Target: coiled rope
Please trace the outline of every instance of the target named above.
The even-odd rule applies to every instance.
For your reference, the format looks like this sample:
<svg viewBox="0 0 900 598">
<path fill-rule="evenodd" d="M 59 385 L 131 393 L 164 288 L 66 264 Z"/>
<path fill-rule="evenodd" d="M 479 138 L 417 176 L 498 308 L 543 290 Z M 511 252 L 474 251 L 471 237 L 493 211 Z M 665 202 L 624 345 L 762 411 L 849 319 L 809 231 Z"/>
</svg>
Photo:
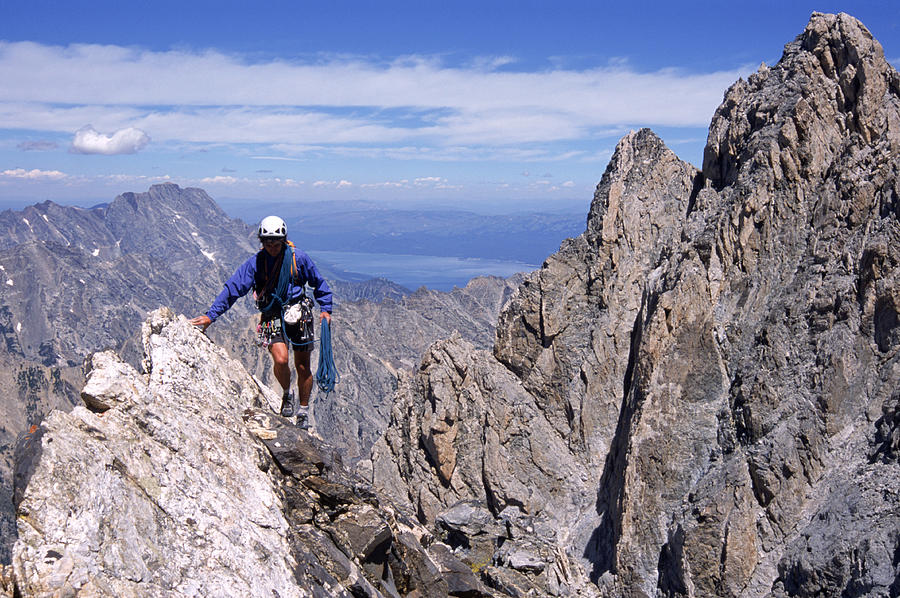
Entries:
<svg viewBox="0 0 900 598">
<path fill-rule="evenodd" d="M 316 374 L 316 380 L 318 388 L 327 395 L 332 391 L 339 378 L 333 359 L 330 326 L 327 319 L 323 317 L 321 321 L 320 336 L 320 346 L 318 366 Z"/>
</svg>

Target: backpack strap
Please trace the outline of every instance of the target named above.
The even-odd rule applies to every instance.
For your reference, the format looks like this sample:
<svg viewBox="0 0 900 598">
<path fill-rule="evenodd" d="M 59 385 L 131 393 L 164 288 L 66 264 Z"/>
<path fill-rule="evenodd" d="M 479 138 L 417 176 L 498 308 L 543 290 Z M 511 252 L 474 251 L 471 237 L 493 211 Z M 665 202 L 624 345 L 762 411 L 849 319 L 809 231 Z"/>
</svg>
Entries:
<svg viewBox="0 0 900 598">
<path fill-rule="evenodd" d="M 289 239 L 286 243 L 292 250 L 292 263 L 290 273 L 292 281 L 296 281 L 299 276 L 299 269 L 297 265 L 296 252 L 296 247 Z"/>
</svg>

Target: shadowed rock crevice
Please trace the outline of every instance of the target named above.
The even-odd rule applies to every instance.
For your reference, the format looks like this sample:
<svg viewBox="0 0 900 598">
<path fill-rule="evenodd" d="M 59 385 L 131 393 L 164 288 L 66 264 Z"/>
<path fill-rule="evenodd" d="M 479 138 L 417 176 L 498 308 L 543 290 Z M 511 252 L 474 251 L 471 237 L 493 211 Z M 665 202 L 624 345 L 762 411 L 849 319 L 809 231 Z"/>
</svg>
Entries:
<svg viewBox="0 0 900 598">
<path fill-rule="evenodd" d="M 893 297 L 882 297 L 876 301 L 874 316 L 874 339 L 880 351 L 886 353 L 894 349 L 900 342 L 900 318 L 898 318 L 898 311 L 895 303 Z"/>
</svg>

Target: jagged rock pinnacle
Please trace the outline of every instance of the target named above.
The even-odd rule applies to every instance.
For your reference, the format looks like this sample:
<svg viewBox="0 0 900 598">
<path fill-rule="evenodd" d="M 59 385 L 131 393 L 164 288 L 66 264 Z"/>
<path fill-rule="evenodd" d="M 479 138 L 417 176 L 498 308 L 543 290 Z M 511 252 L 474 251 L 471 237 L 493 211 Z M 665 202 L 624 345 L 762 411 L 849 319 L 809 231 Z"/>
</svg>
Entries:
<svg viewBox="0 0 900 598">
<path fill-rule="evenodd" d="M 623 137 L 598 187 L 583 235 L 568 242 L 523 283 L 501 314 L 494 351 L 471 355 L 453 339 L 432 348 L 415 377 L 400 391 L 391 430 L 375 448 L 371 475 L 431 522 L 462 500 L 484 505 L 498 521 L 527 520 L 547 558 L 541 573 L 527 576 L 533 592 L 585 593 L 579 579 L 589 578 L 604 596 L 728 596 L 879 595 L 894 592 L 900 571 L 895 559 L 900 508 L 900 480 L 895 439 L 900 372 L 900 108 L 900 80 L 865 27 L 850 16 L 816 14 L 778 62 L 731 86 L 712 120 L 702 172 L 681 161 L 647 130 Z"/>
</svg>

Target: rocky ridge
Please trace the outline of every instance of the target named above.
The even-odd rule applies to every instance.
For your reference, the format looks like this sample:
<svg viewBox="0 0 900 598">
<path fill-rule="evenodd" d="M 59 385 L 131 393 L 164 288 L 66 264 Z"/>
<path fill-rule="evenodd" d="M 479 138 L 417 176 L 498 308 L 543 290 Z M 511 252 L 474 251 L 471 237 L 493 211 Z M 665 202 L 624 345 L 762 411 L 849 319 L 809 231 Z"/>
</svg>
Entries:
<svg viewBox="0 0 900 598">
<path fill-rule="evenodd" d="M 457 337 L 434 345 L 399 393 L 385 437 L 376 444 L 366 476 L 435 527 L 456 504 L 477 505 L 482 529 L 522 519 L 533 533 L 520 539 L 538 564 L 517 579 L 524 595 L 588 595 L 587 578 L 603 596 L 880 596 L 900 593 L 900 464 L 897 459 L 900 223 L 900 78 L 866 28 L 850 16 L 815 14 L 775 67 L 765 67 L 730 88 L 712 121 L 702 171 L 680 160 L 649 129 L 631 133 L 621 141 L 596 191 L 584 234 L 566 244 L 522 284 L 501 315 L 493 351 L 478 351 Z M 485 534 L 488 547 L 476 552 L 470 539 L 460 536 L 454 547 L 468 564 L 509 562 L 510 541 L 502 534 Z"/>
<path fill-rule="evenodd" d="M 8 596 L 51 596 L 70 595 L 123 597 L 226 596 L 417 596 L 493 595 L 448 549 L 412 518 L 382 500 L 377 492 L 344 469 L 334 449 L 272 412 L 280 397 L 258 382 L 190 324 L 167 308 L 152 312 L 142 328 L 143 374 L 111 352 L 94 353 L 82 405 L 67 413 L 55 410 L 20 448 L 16 490 L 19 531 L 11 566 L 0 575 L 0 586 Z"/>
<path fill-rule="evenodd" d="M 123 345 L 139 326 L 148 311 L 162 304 L 192 310 L 198 294 L 215 293 L 238 262 L 239 252 L 252 250 L 250 227 L 229 219 L 202 189 L 182 189 L 172 183 L 152 186 L 147 193 L 124 193 L 109 204 L 87 209 L 60 206 L 49 201 L 21 210 L 0 212 L 0 343 L 1 387 L 5 396 L 0 402 L 0 553 L 0 562 L 8 562 L 8 551 L 15 534 L 10 496 L 13 448 L 16 438 L 54 409 L 70 410 L 79 400 L 78 394 L 83 382 L 83 361 L 91 351 Z"/>
</svg>

